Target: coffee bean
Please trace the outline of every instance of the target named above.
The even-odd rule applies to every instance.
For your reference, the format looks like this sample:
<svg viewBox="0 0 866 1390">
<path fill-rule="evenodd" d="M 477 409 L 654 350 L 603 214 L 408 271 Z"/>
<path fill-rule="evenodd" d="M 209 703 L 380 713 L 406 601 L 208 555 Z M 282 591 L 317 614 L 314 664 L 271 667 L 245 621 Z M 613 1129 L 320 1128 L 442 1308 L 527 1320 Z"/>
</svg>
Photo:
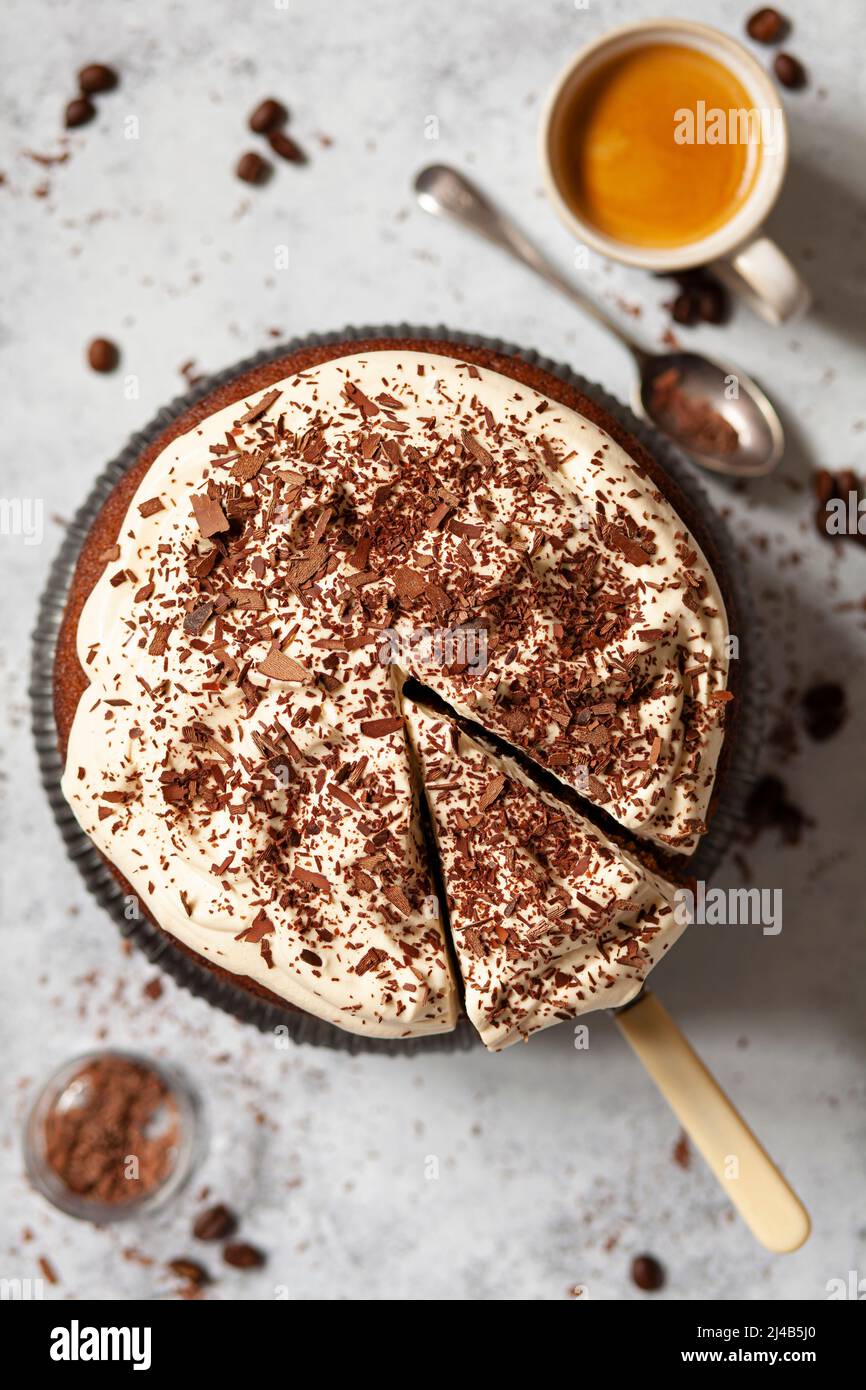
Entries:
<svg viewBox="0 0 866 1390">
<path fill-rule="evenodd" d="M 657 1291 L 663 1286 L 665 1279 L 663 1268 L 653 1256 L 644 1253 L 633 1260 L 631 1270 L 632 1278 L 637 1287 L 645 1291 Z"/>
<path fill-rule="evenodd" d="M 692 326 L 697 322 L 699 311 L 697 294 L 690 290 L 684 290 L 674 299 L 671 311 L 675 322 L 685 326 Z"/>
<path fill-rule="evenodd" d="M 237 1226 L 236 1216 L 224 1204 L 219 1204 L 200 1213 L 193 1226 L 193 1233 L 195 1237 L 203 1241 L 222 1240 L 233 1234 Z"/>
<path fill-rule="evenodd" d="M 249 150 L 239 160 L 235 171 L 238 178 L 250 184 L 259 184 L 265 181 L 271 170 L 270 164 L 257 153 Z"/>
<path fill-rule="evenodd" d="M 249 119 L 250 129 L 256 133 L 265 134 L 285 123 L 288 114 L 285 107 L 275 99 L 266 99 L 254 110 Z"/>
<path fill-rule="evenodd" d="M 697 298 L 698 313 L 701 320 L 710 323 L 719 324 L 725 321 L 728 306 L 726 294 L 722 286 L 716 283 L 707 283 L 698 291 Z"/>
<path fill-rule="evenodd" d="M 845 693 L 841 686 L 834 682 L 822 682 L 808 689 L 802 697 L 802 704 L 807 732 L 815 741 L 823 741 L 835 735 L 844 723 L 847 715 L 846 698 Z"/>
<path fill-rule="evenodd" d="M 96 115 L 96 108 L 86 95 L 71 100 L 66 107 L 64 120 L 66 128 L 75 128 L 88 122 Z"/>
<path fill-rule="evenodd" d="M 786 786 L 775 775 L 767 774 L 753 786 L 745 805 L 745 819 L 749 828 L 748 840 L 753 841 L 763 830 L 774 827 L 779 830 L 784 842 L 793 845 L 799 843 L 804 828 L 812 823 L 809 817 L 795 804 L 788 799 Z"/>
<path fill-rule="evenodd" d="M 241 1269 L 255 1268 L 264 1265 L 266 1258 L 263 1252 L 249 1244 L 241 1242 L 224 1246 L 223 1258 L 230 1266 Z"/>
<path fill-rule="evenodd" d="M 89 364 L 93 370 L 102 373 L 106 373 L 115 369 L 119 360 L 119 351 L 115 344 L 109 340 L 102 338 L 97 338 L 92 341 L 88 347 L 87 356 Z"/>
<path fill-rule="evenodd" d="M 835 480 L 833 474 L 826 469 L 817 469 L 813 475 L 813 489 L 818 500 L 822 505 L 826 504 L 835 493 Z"/>
<path fill-rule="evenodd" d="M 788 27 L 787 21 L 775 8 L 765 7 L 755 12 L 748 20 L 746 24 L 746 30 L 750 37 L 756 41 L 767 44 L 772 44 L 779 40 Z"/>
<path fill-rule="evenodd" d="M 776 822 L 784 844 L 795 846 L 800 843 L 804 826 L 810 823 L 808 819 L 797 805 L 786 801 L 782 805 Z"/>
<path fill-rule="evenodd" d="M 301 164 L 306 162 L 306 155 L 292 138 L 281 131 L 273 131 L 268 137 L 270 146 L 274 152 L 282 158 L 291 162 Z"/>
<path fill-rule="evenodd" d="M 849 494 L 854 493 L 859 499 L 860 487 L 860 482 L 856 474 L 850 469 L 845 469 L 836 475 L 836 481 L 837 495 L 843 498 L 847 501 Z"/>
<path fill-rule="evenodd" d="M 786 798 L 785 786 L 780 779 L 772 774 L 766 774 L 751 789 L 746 806 L 746 817 L 752 825 L 759 828 L 772 824 L 777 818 Z"/>
<path fill-rule="evenodd" d="M 185 1257 L 181 1257 L 168 1261 L 168 1267 L 180 1278 L 196 1286 L 201 1286 L 210 1282 L 210 1276 L 204 1267 L 197 1262 Z"/>
<path fill-rule="evenodd" d="M 115 70 L 104 64 L 95 63 L 87 65 L 80 70 L 78 76 L 79 87 L 81 92 L 87 95 L 106 92 L 115 88 L 118 84 L 118 76 Z"/>
<path fill-rule="evenodd" d="M 794 90 L 803 87 L 806 83 L 806 73 L 805 69 L 798 59 L 787 53 L 780 53 L 775 57 L 773 66 L 775 74 L 784 87 Z"/>
</svg>

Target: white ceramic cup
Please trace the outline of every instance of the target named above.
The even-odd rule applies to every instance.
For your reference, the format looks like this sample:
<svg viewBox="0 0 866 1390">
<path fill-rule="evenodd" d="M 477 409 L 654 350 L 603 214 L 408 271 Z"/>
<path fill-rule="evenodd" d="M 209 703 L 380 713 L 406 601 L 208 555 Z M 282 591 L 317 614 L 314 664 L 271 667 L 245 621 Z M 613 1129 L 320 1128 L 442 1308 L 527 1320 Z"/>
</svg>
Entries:
<svg viewBox="0 0 866 1390">
<path fill-rule="evenodd" d="M 809 289 L 780 248 L 760 231 L 779 194 L 788 165 L 788 129 L 780 94 L 770 77 L 741 44 L 709 26 L 677 19 L 633 22 L 610 31 L 578 51 L 558 78 L 543 111 L 540 130 L 540 158 L 547 191 L 562 221 L 580 241 L 606 257 L 653 271 L 677 271 L 700 265 L 712 265 L 716 274 L 766 320 L 777 325 L 809 307 Z M 646 43 L 672 43 L 692 47 L 715 58 L 739 79 L 756 111 L 772 123 L 773 138 L 761 145 L 761 158 L 750 194 L 723 226 L 701 240 L 674 247 L 644 247 L 620 241 L 599 231 L 580 217 L 561 192 L 560 167 L 566 142 L 562 137 L 562 122 L 576 89 L 605 62 Z"/>
</svg>

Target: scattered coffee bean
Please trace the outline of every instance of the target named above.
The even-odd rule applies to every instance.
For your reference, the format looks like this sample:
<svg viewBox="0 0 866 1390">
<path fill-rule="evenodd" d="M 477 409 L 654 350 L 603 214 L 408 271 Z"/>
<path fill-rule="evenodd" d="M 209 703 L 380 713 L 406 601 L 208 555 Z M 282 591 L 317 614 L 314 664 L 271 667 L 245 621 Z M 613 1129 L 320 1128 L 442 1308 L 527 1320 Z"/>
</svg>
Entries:
<svg viewBox="0 0 866 1390">
<path fill-rule="evenodd" d="M 201 1241 L 223 1240 L 232 1235 L 237 1228 L 237 1221 L 233 1212 L 223 1204 L 218 1204 L 200 1213 L 193 1226 L 193 1235 Z"/>
<path fill-rule="evenodd" d="M 859 502 L 861 488 L 860 481 L 855 473 L 850 469 L 843 469 L 836 477 L 836 484 L 840 495 L 846 497 L 851 493 L 857 493 Z"/>
<path fill-rule="evenodd" d="M 788 29 L 788 22 L 776 9 L 769 7 L 764 7 L 753 13 L 746 23 L 746 29 L 749 36 L 756 41 L 767 44 L 772 44 L 778 41 Z"/>
<path fill-rule="evenodd" d="M 202 1286 L 210 1282 L 210 1277 L 206 1269 L 200 1263 L 185 1257 L 169 1260 L 168 1266 L 179 1278 L 198 1287 Z"/>
<path fill-rule="evenodd" d="M 644 1254 L 635 1258 L 632 1263 L 631 1272 L 633 1281 L 642 1291 L 657 1291 L 662 1287 L 665 1281 L 664 1270 L 658 1261 L 651 1255 Z"/>
<path fill-rule="evenodd" d="M 827 469 L 818 469 L 813 476 L 813 486 L 818 501 L 822 504 L 826 504 L 834 494 L 835 481 L 833 476 Z"/>
<path fill-rule="evenodd" d="M 729 315 L 729 297 L 723 285 L 704 267 L 696 267 L 671 274 L 679 286 L 680 292 L 668 306 L 675 322 L 683 326 L 693 326 L 699 321 L 715 324 L 725 323 Z"/>
<path fill-rule="evenodd" d="M 817 501 L 815 512 L 815 526 L 822 538 L 834 542 L 847 541 L 866 546 L 866 532 L 861 533 L 860 526 L 861 515 L 860 506 L 864 499 L 864 486 L 852 470 L 847 469 L 835 474 L 823 468 L 813 472 L 813 487 Z"/>
<path fill-rule="evenodd" d="M 290 162 L 302 164 L 306 162 L 306 155 L 292 138 L 281 131 L 272 131 L 268 137 L 270 146 L 277 155 Z"/>
<path fill-rule="evenodd" d="M 66 128 L 75 128 L 88 122 L 96 115 L 96 108 L 86 95 L 71 100 L 66 107 L 64 120 Z"/>
<path fill-rule="evenodd" d="M 784 87 L 793 90 L 801 88 L 806 85 L 806 70 L 800 61 L 788 53 L 780 53 L 775 57 L 773 66 L 775 74 Z"/>
<path fill-rule="evenodd" d="M 119 351 L 115 344 L 109 340 L 102 338 L 96 338 L 89 344 L 87 355 L 89 364 L 93 370 L 102 373 L 106 373 L 115 369 L 119 360 Z"/>
<path fill-rule="evenodd" d="M 288 114 L 285 107 L 275 99 L 266 99 L 254 110 L 249 119 L 250 129 L 256 133 L 265 134 L 284 124 Z"/>
<path fill-rule="evenodd" d="M 240 1269 L 247 1269 L 261 1267 L 265 1262 L 266 1258 L 263 1252 L 248 1243 L 240 1242 L 226 1245 L 223 1251 L 223 1258 L 228 1265 Z"/>
<path fill-rule="evenodd" d="M 847 716 L 846 696 L 841 686 L 834 682 L 822 682 L 811 687 L 802 697 L 802 703 L 807 733 L 817 741 L 823 741 L 835 735 L 843 725 Z"/>
<path fill-rule="evenodd" d="M 684 289 L 674 299 L 671 309 L 672 316 L 676 322 L 684 326 L 692 326 L 697 322 L 699 314 L 698 307 L 698 297 L 690 291 Z"/>
<path fill-rule="evenodd" d="M 95 63 L 87 65 L 81 69 L 78 75 L 79 88 L 82 93 L 88 95 L 105 92 L 112 90 L 118 85 L 118 76 L 115 70 L 104 64 Z"/>
<path fill-rule="evenodd" d="M 257 153 L 249 150 L 239 160 L 235 171 L 238 178 L 250 184 L 259 184 L 265 181 L 271 170 L 270 164 Z"/>
<path fill-rule="evenodd" d="M 745 838 L 752 843 L 763 830 L 770 828 L 778 829 L 785 844 L 795 845 L 800 842 L 803 828 L 813 823 L 800 808 L 790 801 L 784 783 L 774 775 L 768 774 L 760 779 L 752 789 L 745 806 L 745 818 L 747 825 Z"/>
<path fill-rule="evenodd" d="M 702 321 L 714 324 L 719 324 L 724 322 L 727 312 L 727 298 L 724 290 L 720 284 L 714 283 L 707 283 L 697 291 L 697 303 L 698 315 Z"/>
</svg>

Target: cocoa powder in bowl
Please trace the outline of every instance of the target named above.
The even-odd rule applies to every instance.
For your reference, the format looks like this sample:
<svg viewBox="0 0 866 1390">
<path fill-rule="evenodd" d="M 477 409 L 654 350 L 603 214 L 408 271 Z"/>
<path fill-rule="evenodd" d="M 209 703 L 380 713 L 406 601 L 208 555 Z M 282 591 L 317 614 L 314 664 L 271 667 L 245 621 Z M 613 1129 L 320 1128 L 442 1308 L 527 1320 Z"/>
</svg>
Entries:
<svg viewBox="0 0 866 1390">
<path fill-rule="evenodd" d="M 109 1203 L 124 1202 L 149 1192 L 164 1181 L 172 1169 L 177 1142 L 177 1107 L 162 1078 L 144 1066 L 122 1057 L 107 1056 L 88 1063 L 75 1076 L 45 1121 L 45 1155 L 48 1165 L 71 1191 Z"/>
<path fill-rule="evenodd" d="M 117 1051 L 84 1056 L 67 1065 L 47 1083 L 33 1108 L 27 1130 L 27 1167 L 32 1180 L 54 1203 L 72 1214 L 96 1220 L 111 1220 L 144 1208 L 181 1184 L 191 1167 L 197 1133 L 195 1101 L 182 1079 L 146 1059 Z"/>
</svg>

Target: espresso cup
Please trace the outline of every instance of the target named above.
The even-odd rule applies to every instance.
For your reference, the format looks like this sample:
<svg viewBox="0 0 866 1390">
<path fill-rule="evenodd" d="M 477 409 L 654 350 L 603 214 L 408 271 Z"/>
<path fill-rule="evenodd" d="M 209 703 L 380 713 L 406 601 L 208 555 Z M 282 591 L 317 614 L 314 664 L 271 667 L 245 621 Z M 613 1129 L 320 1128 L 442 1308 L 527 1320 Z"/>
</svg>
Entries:
<svg viewBox="0 0 866 1390">
<path fill-rule="evenodd" d="M 778 197 L 787 170 L 789 141 L 787 123 L 780 95 L 773 81 L 741 44 L 721 32 L 701 24 L 676 19 L 631 23 L 614 29 L 581 49 L 557 79 L 543 112 L 540 130 L 540 158 L 546 189 L 562 221 L 582 243 L 608 258 L 656 272 L 672 272 L 710 264 L 720 279 L 743 298 L 766 320 L 777 325 L 805 309 L 811 300 L 808 288 L 781 249 L 760 230 Z M 564 170 L 567 151 L 565 119 L 578 91 L 608 63 L 653 43 L 690 47 L 714 59 L 740 82 L 765 130 L 772 129 L 772 139 L 760 141 L 760 157 L 749 191 L 722 225 L 700 239 L 673 246 L 644 246 L 612 237 L 593 225 L 566 195 Z"/>
</svg>

